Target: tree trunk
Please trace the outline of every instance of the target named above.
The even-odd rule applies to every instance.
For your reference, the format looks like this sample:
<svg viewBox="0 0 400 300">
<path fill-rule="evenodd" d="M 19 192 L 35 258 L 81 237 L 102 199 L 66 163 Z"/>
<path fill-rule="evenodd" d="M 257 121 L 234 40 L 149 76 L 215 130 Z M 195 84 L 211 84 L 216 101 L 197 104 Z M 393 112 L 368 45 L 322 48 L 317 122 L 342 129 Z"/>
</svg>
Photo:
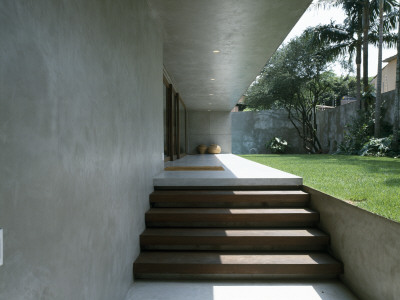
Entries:
<svg viewBox="0 0 400 300">
<path fill-rule="evenodd" d="M 397 57 L 396 78 L 396 90 L 395 94 L 394 113 L 393 137 L 393 147 L 394 151 L 399 151 L 399 112 L 400 90 L 400 4 L 399 2 L 398 29 L 397 50 Z"/>
<path fill-rule="evenodd" d="M 356 79 L 357 83 L 356 88 L 356 98 L 358 102 L 359 100 L 360 105 L 360 109 L 362 109 L 361 98 L 361 59 L 362 43 L 362 39 L 361 32 L 358 32 L 357 37 L 356 57 L 356 62 L 357 74 Z"/>
<path fill-rule="evenodd" d="M 369 41 L 368 37 L 369 25 L 369 0 L 364 0 L 363 15 L 362 25 L 363 27 L 363 91 L 365 94 L 368 90 L 368 84 L 369 86 L 368 77 L 368 49 Z M 364 98 L 364 105 L 363 103 L 364 108 L 367 112 L 368 106 Z"/>
<path fill-rule="evenodd" d="M 375 138 L 379 138 L 380 137 L 381 121 L 380 123 L 381 116 L 381 112 L 382 84 L 382 55 L 383 33 L 383 8 L 384 0 L 380 0 L 379 7 L 379 34 L 378 57 L 378 62 L 377 85 L 376 97 L 375 108 L 375 123 L 374 134 Z"/>
<path fill-rule="evenodd" d="M 301 132 L 299 127 L 297 126 L 295 121 L 299 122 L 301 124 L 300 120 L 298 118 L 294 117 L 293 116 L 292 111 L 290 107 L 285 107 L 288 113 L 288 118 L 292 124 L 295 128 L 298 133 L 299 137 L 302 139 L 303 145 L 302 145 L 305 150 L 307 151 L 306 141 L 306 137 L 304 135 L 304 127 L 302 128 L 303 132 L 303 135 Z"/>
</svg>

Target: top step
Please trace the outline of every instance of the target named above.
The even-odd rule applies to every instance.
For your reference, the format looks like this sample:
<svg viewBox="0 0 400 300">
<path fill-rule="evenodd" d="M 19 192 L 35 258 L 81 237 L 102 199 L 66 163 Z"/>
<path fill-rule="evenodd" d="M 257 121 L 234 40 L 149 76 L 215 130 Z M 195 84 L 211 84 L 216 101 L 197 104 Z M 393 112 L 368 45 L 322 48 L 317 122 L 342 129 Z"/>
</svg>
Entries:
<svg viewBox="0 0 400 300">
<path fill-rule="evenodd" d="M 248 160 L 233 154 L 209 154 L 207 155 L 188 155 L 178 160 L 167 162 L 164 167 L 222 167 L 221 171 L 173 171 L 163 170 L 153 178 L 153 185 L 158 188 L 183 187 L 181 186 L 192 187 L 228 187 L 235 188 L 238 186 L 252 187 L 263 186 L 300 186 L 304 183 L 301 177 Z"/>
<path fill-rule="evenodd" d="M 304 207 L 308 205 L 309 199 L 309 194 L 299 190 L 261 191 L 249 191 L 215 190 L 172 190 L 170 191 L 154 191 L 150 196 L 150 202 L 152 207 L 199 207 L 220 207 L 255 208 L 270 207 L 268 208 L 285 207 Z"/>
</svg>

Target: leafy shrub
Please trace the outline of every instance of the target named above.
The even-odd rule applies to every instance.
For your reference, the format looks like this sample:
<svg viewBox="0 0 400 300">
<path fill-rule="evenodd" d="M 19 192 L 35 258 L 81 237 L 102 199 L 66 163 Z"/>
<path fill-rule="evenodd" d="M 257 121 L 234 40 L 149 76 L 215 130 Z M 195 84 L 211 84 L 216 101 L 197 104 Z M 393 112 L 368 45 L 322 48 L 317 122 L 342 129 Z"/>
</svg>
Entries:
<svg viewBox="0 0 400 300">
<path fill-rule="evenodd" d="M 336 154 L 359 155 L 365 144 L 368 143 L 374 134 L 375 118 L 374 120 L 375 114 L 374 109 L 370 108 L 365 112 L 359 111 L 358 116 L 354 119 L 352 123 L 346 124 L 346 130 L 343 139 L 342 143 L 338 147 Z M 381 121 L 381 132 L 382 136 L 389 136 L 392 131 L 392 126 L 382 118 L 385 114 L 385 110 L 382 106 Z"/>
<path fill-rule="evenodd" d="M 389 137 L 380 138 L 376 139 L 377 138 L 372 138 L 365 144 L 361 150 L 360 149 L 359 155 L 364 156 L 375 156 L 380 157 L 387 156 L 392 157 L 399 158 L 400 154 L 400 152 L 397 152 L 393 150 L 393 136 L 389 136 Z"/>
<path fill-rule="evenodd" d="M 283 139 L 278 137 L 275 137 L 271 139 L 271 141 L 266 144 L 267 149 L 270 149 L 272 153 L 277 154 L 282 154 L 286 153 L 288 149 L 288 145 L 287 141 Z"/>
<path fill-rule="evenodd" d="M 344 135 L 343 141 L 338 147 L 337 154 L 342 154 L 357 155 L 364 145 L 368 142 L 370 138 L 373 134 L 374 126 L 374 121 L 370 114 L 360 112 L 358 116 L 354 119 L 352 123 L 346 125 L 346 131 Z"/>
<path fill-rule="evenodd" d="M 391 153 L 392 136 L 388 137 L 382 138 L 372 138 L 364 145 L 359 154 L 359 155 L 364 156 L 379 156 L 377 157 L 387 156 Z"/>
</svg>

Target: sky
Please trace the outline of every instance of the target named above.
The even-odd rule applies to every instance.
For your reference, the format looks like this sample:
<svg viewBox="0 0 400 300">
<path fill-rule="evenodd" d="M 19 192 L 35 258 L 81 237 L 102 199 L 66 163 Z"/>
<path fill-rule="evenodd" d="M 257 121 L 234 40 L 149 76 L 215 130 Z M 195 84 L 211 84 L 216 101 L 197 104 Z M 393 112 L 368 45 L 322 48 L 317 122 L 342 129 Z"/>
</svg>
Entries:
<svg viewBox="0 0 400 300">
<path fill-rule="evenodd" d="M 340 8 L 317 8 L 313 3 L 303 15 L 289 34 L 286 38 L 284 44 L 294 37 L 300 35 L 308 27 L 315 26 L 321 24 L 329 24 L 332 20 L 339 24 L 342 23 L 345 18 L 345 14 L 343 12 Z M 369 77 L 377 75 L 378 59 L 378 48 L 370 45 L 368 49 L 369 53 L 368 69 Z M 388 49 L 384 48 L 382 54 L 383 59 L 385 59 L 396 54 L 396 48 Z M 339 75 L 342 74 L 347 74 L 347 71 L 342 69 L 339 63 L 333 64 L 332 70 Z M 387 63 L 383 63 L 383 68 Z M 316 0 L 314 0 L 315 4 Z"/>
</svg>

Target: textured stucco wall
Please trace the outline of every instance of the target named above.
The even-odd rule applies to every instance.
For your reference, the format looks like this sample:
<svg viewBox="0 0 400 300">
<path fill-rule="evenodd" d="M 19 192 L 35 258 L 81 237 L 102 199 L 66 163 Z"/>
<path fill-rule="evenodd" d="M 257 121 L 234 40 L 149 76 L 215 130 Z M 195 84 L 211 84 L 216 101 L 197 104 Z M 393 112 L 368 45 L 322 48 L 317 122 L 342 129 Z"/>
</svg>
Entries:
<svg viewBox="0 0 400 300">
<path fill-rule="evenodd" d="M 208 146 L 211 144 L 217 144 L 221 146 L 222 153 L 232 153 L 231 121 L 231 112 L 219 111 L 188 111 L 188 151 L 191 155 L 197 153 L 197 145 L 204 144 Z"/>
<path fill-rule="evenodd" d="M 132 283 L 132 264 L 139 251 L 138 236 L 144 228 L 144 213 L 148 206 L 148 195 L 152 189 L 152 176 L 162 168 L 162 49 L 161 34 L 152 19 L 145 0 L 34 0 L 1 0 L 0 5 L 0 148 L 0 225 L 4 230 L 4 264 L 0 269 L 0 299 L 44 300 L 49 299 L 93 299 L 98 300 L 123 299 Z"/>
<path fill-rule="evenodd" d="M 317 120 L 318 128 L 317 135 L 324 151 L 331 153 L 336 152 L 338 146 L 343 140 L 345 129 L 346 124 L 351 123 L 357 115 L 357 111 L 359 110 L 359 102 L 353 102 L 348 104 L 342 105 L 335 108 L 317 112 Z"/>
<path fill-rule="evenodd" d="M 270 141 L 273 137 L 282 137 L 287 141 L 290 148 L 288 152 L 293 153 L 303 153 L 302 142 L 296 130 L 288 119 L 286 112 L 281 110 L 267 110 L 269 111 L 249 112 L 232 112 L 232 152 L 236 154 L 257 154 L 268 153 L 265 144 Z"/>
<path fill-rule="evenodd" d="M 303 190 L 311 194 L 311 207 L 320 212 L 320 227 L 331 236 L 331 248 L 335 257 L 344 263 L 344 273 L 341 279 L 362 299 L 368 300 L 383 299 L 392 300 L 399 299 L 400 291 L 400 261 L 399 257 L 400 241 L 400 224 L 374 214 L 308 187 L 304 187 Z"/>
<path fill-rule="evenodd" d="M 357 115 L 359 108 L 359 102 L 353 102 L 348 104 L 339 106 L 333 109 L 329 109 L 322 111 L 318 111 L 317 115 L 318 131 L 318 137 L 325 152 L 329 152 L 331 153 L 336 152 L 338 146 L 343 140 L 344 134 L 346 130 L 346 125 L 351 123 Z M 391 92 L 383 93 L 383 106 L 385 114 L 383 118 L 387 122 L 394 124 L 394 91 Z"/>
<path fill-rule="evenodd" d="M 302 146 L 302 141 L 294 127 L 288 119 L 286 111 L 276 110 L 267 110 L 269 111 L 249 112 L 232 112 L 232 152 L 236 154 L 268 153 L 265 147 L 266 142 L 275 136 L 281 137 L 287 140 L 290 147 L 289 153 L 304 153 Z M 346 125 L 352 122 L 357 115 L 359 108 L 359 102 L 353 102 L 348 104 L 339 106 L 333 109 L 327 109 L 323 111 L 317 111 L 317 135 L 325 153 L 332 153 L 337 151 L 337 147 L 343 140 Z M 393 125 L 394 119 L 394 91 L 383 94 L 385 115 L 383 119 Z"/>
<path fill-rule="evenodd" d="M 389 122 L 390 124 L 394 124 L 394 119 L 395 113 L 394 106 L 395 96 L 395 92 L 394 90 L 382 94 L 383 102 L 384 113 L 385 113 L 384 117 L 385 121 Z"/>
</svg>

